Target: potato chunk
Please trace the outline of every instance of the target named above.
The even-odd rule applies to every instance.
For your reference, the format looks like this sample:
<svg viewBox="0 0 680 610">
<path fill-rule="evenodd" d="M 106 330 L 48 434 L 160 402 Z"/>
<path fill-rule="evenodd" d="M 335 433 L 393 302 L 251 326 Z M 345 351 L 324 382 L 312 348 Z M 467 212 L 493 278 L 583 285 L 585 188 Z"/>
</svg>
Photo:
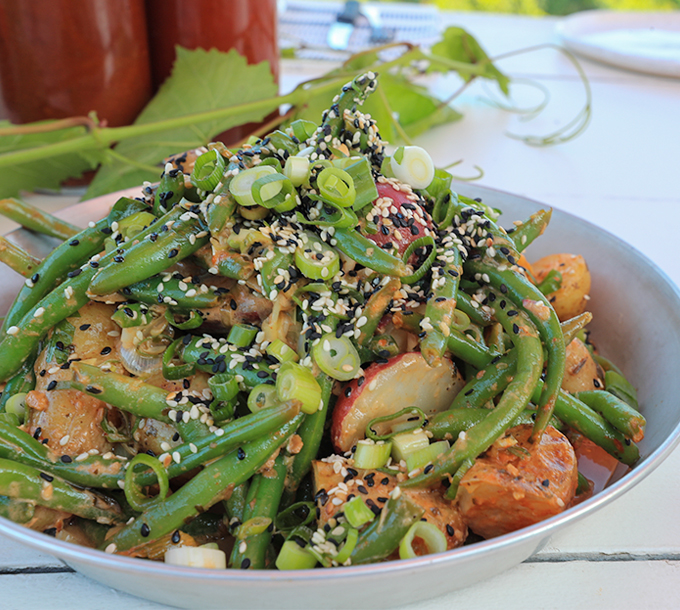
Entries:
<svg viewBox="0 0 680 610">
<path fill-rule="evenodd" d="M 397 477 L 374 470 L 353 470 L 358 474 L 352 478 L 346 479 L 347 473 L 352 473 L 352 467 L 348 465 L 346 460 L 338 458 L 339 467 L 332 463 L 317 461 L 313 462 L 313 471 L 316 499 L 319 510 L 319 526 L 322 527 L 338 513 L 343 510 L 344 502 L 354 496 L 361 496 L 369 507 L 376 513 L 385 505 L 392 491 L 398 483 Z M 446 536 L 448 550 L 462 546 L 467 535 L 467 527 L 455 502 L 445 499 L 443 487 L 423 489 L 401 489 L 401 493 L 408 496 L 412 501 L 425 509 L 424 518 L 439 528 Z"/>
<path fill-rule="evenodd" d="M 586 346 L 580 339 L 573 339 L 566 349 L 566 358 L 565 371 L 561 387 L 566 391 L 572 393 L 601 389 L 605 386 L 600 373 L 601 369 L 594 360 Z"/>
<path fill-rule="evenodd" d="M 542 281 L 551 270 L 559 271 L 562 276 L 562 282 L 560 288 L 552 294 L 547 295 L 560 320 L 564 321 L 583 313 L 587 308 L 591 283 L 591 277 L 585 260 L 581 255 L 563 254 L 554 254 L 542 258 L 532 264 L 534 274 L 538 282 Z"/>
<path fill-rule="evenodd" d="M 479 458 L 461 480 L 457 498 L 464 519 L 471 530 L 485 538 L 499 536 L 536 523 L 562 512 L 574 498 L 578 478 L 576 454 L 567 438 L 549 425 L 537 447 L 528 441 L 533 426 L 521 425 L 510 429 L 486 454 Z"/>
</svg>

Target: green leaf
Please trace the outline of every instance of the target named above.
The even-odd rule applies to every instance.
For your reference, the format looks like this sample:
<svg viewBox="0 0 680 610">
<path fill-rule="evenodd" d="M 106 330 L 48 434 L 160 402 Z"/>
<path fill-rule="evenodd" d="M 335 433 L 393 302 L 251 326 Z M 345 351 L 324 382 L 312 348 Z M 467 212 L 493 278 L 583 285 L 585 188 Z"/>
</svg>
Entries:
<svg viewBox="0 0 680 610">
<path fill-rule="evenodd" d="M 474 37 L 461 27 L 450 27 L 444 32 L 442 40 L 434 45 L 431 50 L 433 55 L 460 62 L 472 64 L 482 64 L 487 67 L 482 77 L 497 81 L 500 88 L 507 97 L 509 93 L 509 78 L 495 67 L 484 50 Z M 472 78 L 472 74 L 463 70 L 458 70 L 461 77 L 467 82 Z"/>
<path fill-rule="evenodd" d="M 68 178 L 81 176 L 83 172 L 96 168 L 102 156 L 94 151 L 89 150 L 87 154 L 77 153 L 67 154 L 54 157 L 0 168 L 0 198 L 16 196 L 20 190 L 33 190 L 37 188 L 50 189 L 58 189 L 61 183 Z M 0 136 L 0 154 L 56 143 L 79 137 L 86 133 L 85 127 L 78 127 L 38 133 Z M 7 121 L 0 121 L 0 128 L 4 129 L 14 127 Z M 51 122 L 46 121 L 32 125 L 47 124 Z"/>
<path fill-rule="evenodd" d="M 435 126 L 459 120 L 463 115 L 430 94 L 426 88 L 414 84 L 398 74 L 385 73 L 380 75 L 379 86 L 385 92 L 390 108 L 409 137 L 415 137 L 420 134 Z M 383 137 L 390 142 L 395 142 L 400 139 L 393 125 L 393 117 L 390 117 L 378 90 L 369 98 L 364 106 L 364 113 L 370 113 L 373 118 L 377 120 Z"/>
<path fill-rule="evenodd" d="M 277 89 L 267 62 L 249 66 L 245 58 L 233 50 L 225 54 L 213 49 L 209 51 L 199 49 L 192 51 L 177 47 L 177 58 L 171 75 L 135 121 L 135 125 L 174 118 L 275 97 Z M 278 106 L 273 99 L 271 108 L 265 111 L 247 111 L 225 119 L 199 123 L 154 134 L 129 138 L 115 146 L 116 157 L 122 156 L 131 161 L 127 163 L 112 157 L 98 172 L 85 195 L 89 198 L 139 184 L 146 180 L 157 181 L 160 169 L 154 173 L 145 168 L 159 164 L 167 156 L 206 144 L 220 133 L 232 127 L 253 121 L 260 121 Z"/>
</svg>

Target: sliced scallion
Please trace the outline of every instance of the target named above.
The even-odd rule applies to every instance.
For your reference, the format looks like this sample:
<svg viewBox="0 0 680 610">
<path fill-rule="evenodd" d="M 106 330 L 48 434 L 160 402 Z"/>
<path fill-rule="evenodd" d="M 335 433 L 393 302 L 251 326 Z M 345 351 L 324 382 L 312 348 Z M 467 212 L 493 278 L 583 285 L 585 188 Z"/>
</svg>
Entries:
<svg viewBox="0 0 680 610">
<path fill-rule="evenodd" d="M 372 441 L 362 440 L 357 442 L 356 450 L 354 454 L 354 467 L 362 469 L 374 469 L 384 467 L 388 462 L 392 449 L 392 442 L 383 442 L 373 443 Z"/>
<path fill-rule="evenodd" d="M 413 541 L 415 537 L 421 538 L 425 544 L 428 554 L 439 553 L 447 550 L 447 544 L 446 535 L 438 527 L 431 523 L 424 521 L 418 521 L 410 527 L 407 533 L 401 541 L 399 547 L 399 555 L 401 559 L 410 559 L 418 556 L 413 547 Z"/>
<path fill-rule="evenodd" d="M 231 328 L 227 337 L 227 342 L 238 347 L 247 347 L 251 345 L 260 330 L 256 327 L 248 324 L 236 324 Z"/>
<path fill-rule="evenodd" d="M 12 395 L 5 404 L 5 412 L 16 415 L 22 425 L 25 419 L 27 407 L 26 402 L 27 393 L 22 393 L 24 392 Z"/>
<path fill-rule="evenodd" d="M 322 403 L 322 391 L 320 386 L 309 369 L 296 363 L 290 362 L 286 362 L 281 365 L 278 372 L 276 382 L 276 388 L 279 398 L 283 401 L 296 400 L 301 403 L 301 410 L 307 414 L 312 414 L 317 412 Z"/>
<path fill-rule="evenodd" d="M 253 206 L 257 205 L 252 193 L 253 184 L 259 179 L 265 176 L 279 173 L 273 166 L 261 164 L 255 167 L 244 170 L 239 173 L 233 178 L 229 184 L 229 190 L 238 203 L 243 206 Z M 277 194 L 281 188 L 281 184 L 277 182 L 273 182 L 262 194 L 262 189 L 260 192 L 263 198 L 268 199 Z"/>
<path fill-rule="evenodd" d="M 413 453 L 429 446 L 429 438 L 423 429 L 418 429 L 411 432 L 401 433 L 392 437 L 392 457 L 397 461 L 405 460 Z"/>
<path fill-rule="evenodd" d="M 297 194 L 293 185 L 289 179 L 284 175 L 279 173 L 275 173 L 262 176 L 255 181 L 252 186 L 252 196 L 257 205 L 263 206 L 268 209 L 274 209 L 280 212 L 292 209 L 297 205 Z"/>
<path fill-rule="evenodd" d="M 308 181 L 310 173 L 310 164 L 307 157 L 295 156 L 291 156 L 286 161 L 284 169 L 284 174 L 291 182 L 294 186 L 298 187 L 304 184 Z"/>
<path fill-rule="evenodd" d="M 166 470 L 159 460 L 145 453 L 138 453 L 129 463 L 125 474 L 124 491 L 127 500 L 129 504 L 135 511 L 142 512 L 157 501 L 161 501 L 166 497 L 169 490 L 169 478 Z M 157 479 L 159 490 L 158 494 L 155 498 L 150 498 L 144 495 L 135 480 L 135 468 L 138 466 L 145 466 L 151 469 L 154 473 Z"/>
<path fill-rule="evenodd" d="M 434 461 L 437 456 L 449 449 L 449 442 L 445 440 L 441 440 L 428 445 L 412 453 L 406 457 L 406 464 L 409 472 L 421 468 Z"/>
<path fill-rule="evenodd" d="M 294 540 L 286 540 L 283 544 L 275 563 L 278 570 L 286 570 L 311 569 L 315 567 L 317 563 L 317 559 L 305 548 L 300 547 Z"/>
<path fill-rule="evenodd" d="M 361 364 L 361 360 L 358 352 L 347 336 L 336 337 L 334 333 L 327 333 L 321 337 L 319 341 L 312 349 L 312 354 L 315 362 L 322 371 L 334 379 L 341 381 L 347 381 L 354 378 L 357 374 Z"/>
<path fill-rule="evenodd" d="M 356 196 L 354 181 L 348 172 L 336 167 L 326 167 L 318 175 L 316 181 L 317 188 L 322 198 L 323 199 L 344 208 L 353 206 Z"/>
<path fill-rule="evenodd" d="M 330 246 L 311 233 L 305 233 L 306 239 L 303 238 L 303 245 L 297 248 L 295 254 L 295 262 L 297 267 L 304 276 L 313 280 L 320 280 L 324 281 L 332 278 L 340 271 L 340 258 L 338 252 Z"/>
<path fill-rule="evenodd" d="M 336 562 L 341 565 L 345 563 L 349 558 L 357 543 L 358 539 L 358 530 L 354 528 L 348 528 L 347 534 L 344 545 L 340 549 L 338 553 L 335 557 Z M 371 514 L 373 513 L 368 509 Z"/>
<path fill-rule="evenodd" d="M 293 361 L 297 362 L 299 360 L 299 356 L 296 351 L 289 347 L 285 342 L 280 339 L 276 339 L 266 347 L 266 352 L 275 358 L 280 362 Z"/>
<path fill-rule="evenodd" d="M 378 191 L 373 176 L 371 164 L 366 157 L 362 157 L 355 161 L 350 165 L 343 169 L 349 174 L 353 181 L 356 194 L 352 208 L 358 210 L 378 199 Z"/>
<path fill-rule="evenodd" d="M 367 523 L 371 521 L 375 518 L 375 514 L 373 512 L 366 504 L 361 496 L 356 496 L 344 505 L 343 510 L 347 521 L 355 528 L 360 528 Z"/>
<path fill-rule="evenodd" d="M 225 166 L 225 161 L 223 156 L 216 150 L 211 150 L 197 157 L 189 180 L 198 188 L 207 191 L 213 190 L 222 179 Z"/>
<path fill-rule="evenodd" d="M 208 379 L 208 385 L 214 398 L 221 402 L 230 402 L 234 400 L 238 394 L 240 390 L 238 382 L 233 374 L 227 373 L 223 373 L 214 375 Z"/>
<path fill-rule="evenodd" d="M 275 386 L 270 384 L 259 384 L 252 389 L 248 397 L 247 404 L 248 407 L 251 412 L 255 413 L 267 408 L 275 406 L 281 403 Z"/>
</svg>

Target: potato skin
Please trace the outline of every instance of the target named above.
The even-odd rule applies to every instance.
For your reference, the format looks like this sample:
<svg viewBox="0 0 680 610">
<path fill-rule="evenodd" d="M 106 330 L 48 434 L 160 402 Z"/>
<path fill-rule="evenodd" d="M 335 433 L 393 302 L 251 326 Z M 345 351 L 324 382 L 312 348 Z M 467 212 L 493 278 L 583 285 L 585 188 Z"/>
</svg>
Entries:
<svg viewBox="0 0 680 610">
<path fill-rule="evenodd" d="M 547 296 L 561 321 L 565 321 L 582 313 L 587 309 L 591 284 L 591 276 L 585 260 L 582 256 L 570 254 L 554 254 L 542 258 L 532 264 L 532 269 L 537 281 L 541 282 L 551 270 L 559 271 L 562 275 L 562 283 L 560 288 Z"/>
<path fill-rule="evenodd" d="M 602 389 L 604 387 L 604 383 L 600 374 L 601 369 L 594 360 L 586 346 L 580 339 L 576 338 L 566 347 L 566 358 L 565 371 L 562 383 L 562 389 L 573 394 L 578 392 Z"/>
<path fill-rule="evenodd" d="M 456 497 L 465 521 L 472 531 L 485 538 L 496 537 L 536 523 L 558 514 L 570 505 L 574 497 L 578 481 L 577 460 L 574 450 L 568 439 L 552 426 L 547 427 L 538 446 L 532 445 L 528 440 L 532 430 L 532 425 L 521 425 L 510 429 L 486 454 L 479 458 L 463 477 Z"/>
</svg>

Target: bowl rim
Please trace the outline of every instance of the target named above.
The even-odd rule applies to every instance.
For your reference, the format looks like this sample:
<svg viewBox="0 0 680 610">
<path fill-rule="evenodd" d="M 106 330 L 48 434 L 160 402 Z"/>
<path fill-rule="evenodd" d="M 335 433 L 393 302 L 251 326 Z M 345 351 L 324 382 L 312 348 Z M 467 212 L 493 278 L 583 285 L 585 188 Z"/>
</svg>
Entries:
<svg viewBox="0 0 680 610">
<path fill-rule="evenodd" d="M 453 565 L 472 557 L 479 558 L 502 549 L 517 547 L 531 540 L 547 539 L 553 534 L 607 505 L 637 485 L 659 466 L 680 442 L 680 422 L 668 435 L 661 444 L 621 478 L 590 498 L 550 518 L 507 534 L 440 553 L 404 560 L 397 560 L 354 566 L 342 566 L 332 569 L 313 569 L 293 571 L 261 570 L 213 570 L 169 565 L 159 562 L 113 554 L 59 540 L 0 517 L 0 534 L 36 549 L 53 555 L 65 562 L 86 562 L 90 566 L 126 572 L 131 571 L 140 576 L 166 576 L 206 582 L 251 584 L 274 583 L 296 587 L 302 584 L 320 580 L 338 582 L 361 576 L 391 575 L 423 569 L 431 565 L 444 563 Z M 456 183 L 457 189 L 463 192 L 467 189 L 500 197 L 514 199 L 541 209 L 550 207 L 556 212 L 604 234 L 616 244 L 630 250 L 670 289 L 680 311 L 680 289 L 661 268 L 644 254 L 617 236 L 587 220 L 553 206 L 547 206 L 531 198 L 476 184 Z M 103 205 L 115 201 L 114 197 L 133 194 L 134 189 L 127 189 L 70 206 L 56 214 L 67 216 L 80 206 Z"/>
</svg>

